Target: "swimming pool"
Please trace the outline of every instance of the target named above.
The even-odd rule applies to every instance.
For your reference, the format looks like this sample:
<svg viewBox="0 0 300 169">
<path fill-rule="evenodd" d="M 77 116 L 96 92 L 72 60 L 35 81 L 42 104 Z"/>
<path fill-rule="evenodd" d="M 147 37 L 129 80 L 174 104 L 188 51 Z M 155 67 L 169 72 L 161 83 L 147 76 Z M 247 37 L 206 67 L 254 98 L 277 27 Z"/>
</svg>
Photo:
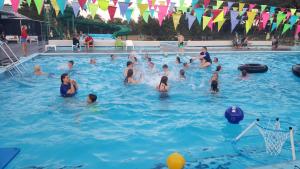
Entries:
<svg viewBox="0 0 300 169">
<path fill-rule="evenodd" d="M 123 85 L 123 71 L 128 57 L 120 54 L 115 61 L 111 61 L 109 55 L 63 55 L 39 56 L 25 63 L 26 67 L 30 69 L 38 63 L 45 72 L 54 73 L 55 77 L 36 77 L 28 74 L 19 79 L 3 78 L 0 82 L 0 122 L 0 146 L 5 147 L 21 147 L 21 153 L 7 168 L 53 168 L 126 169 L 154 169 L 165 168 L 166 156 L 175 151 L 181 152 L 187 161 L 186 169 L 203 168 L 228 168 L 237 169 L 283 161 L 291 159 L 290 154 L 276 158 L 271 158 L 261 152 L 257 161 L 238 154 L 232 147 L 231 141 L 235 137 L 256 118 L 273 118 L 277 117 L 294 124 L 299 124 L 300 96 L 300 79 L 293 75 L 291 71 L 292 65 L 300 62 L 299 53 L 252 53 L 233 52 L 229 53 L 211 53 L 211 57 L 218 57 L 222 66 L 222 70 L 220 74 L 220 94 L 212 95 L 209 91 L 212 69 L 199 69 L 195 63 L 186 71 L 187 81 L 177 81 L 177 73 L 182 66 L 175 66 L 175 55 L 164 56 L 155 54 L 151 58 L 160 72 L 162 64 L 168 64 L 174 76 L 169 82 L 170 88 L 169 97 L 161 97 L 154 87 L 158 79 L 155 75 L 145 77 L 145 82 L 139 85 L 127 86 Z M 75 60 L 74 69 L 71 73 L 71 78 L 76 79 L 79 85 L 79 91 L 75 98 L 61 98 L 59 94 L 60 74 L 66 72 L 65 64 L 69 60 Z M 248 80 L 240 80 L 237 68 L 239 64 L 252 62 L 261 63 L 269 65 L 269 72 L 262 74 L 251 74 Z M 245 112 L 245 119 L 238 125 L 229 125 L 224 117 L 224 111 L 231 105 L 239 105 Z M 87 106 L 85 102 L 88 93 L 96 93 L 99 99 L 97 105 Z M 97 65 L 89 65 L 89 58 L 97 58 Z M 145 61 L 138 57 L 140 63 L 138 67 L 143 70 Z M 296 131 L 296 146 L 298 151 L 300 138 Z M 193 54 L 186 54 L 181 60 L 187 60 Z M 252 132 L 259 137 L 258 132 Z"/>
</svg>

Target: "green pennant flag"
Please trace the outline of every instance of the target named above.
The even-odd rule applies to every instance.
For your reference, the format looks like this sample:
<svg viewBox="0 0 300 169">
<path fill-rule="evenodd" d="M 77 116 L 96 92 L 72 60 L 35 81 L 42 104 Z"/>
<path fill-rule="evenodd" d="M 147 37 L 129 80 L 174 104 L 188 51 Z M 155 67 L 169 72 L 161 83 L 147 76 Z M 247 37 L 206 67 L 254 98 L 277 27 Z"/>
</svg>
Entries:
<svg viewBox="0 0 300 169">
<path fill-rule="evenodd" d="M 89 3 L 88 2 L 88 6 L 89 12 L 90 12 L 93 19 L 94 19 L 94 18 L 96 14 L 98 9 L 98 5 L 97 4 Z"/>
<path fill-rule="evenodd" d="M 285 24 L 282 32 L 282 36 L 289 28 L 290 30 L 291 25 L 289 24 Z"/>
<path fill-rule="evenodd" d="M 140 11 L 140 16 L 143 16 L 143 14 L 148 8 L 148 4 L 138 4 L 138 7 Z"/>
<path fill-rule="evenodd" d="M 107 11 L 108 9 L 109 4 L 109 0 L 98 0 L 99 8 L 104 11 Z"/>
<path fill-rule="evenodd" d="M 217 1 L 216 8 L 219 9 L 220 8 L 224 1 Z"/>
<path fill-rule="evenodd" d="M 34 0 L 39 16 L 40 15 L 42 10 L 43 4 L 44 1 L 42 0 Z"/>
<path fill-rule="evenodd" d="M 31 0 L 27 0 L 27 3 L 30 8 L 31 2 Z"/>
<path fill-rule="evenodd" d="M 148 23 L 149 15 L 150 15 L 150 11 L 146 10 L 148 11 L 144 11 L 143 16 L 144 21 L 147 23 Z"/>
<path fill-rule="evenodd" d="M 290 9 L 291 13 L 291 15 L 294 15 L 296 11 L 296 9 L 292 8 L 294 9 Z"/>
<path fill-rule="evenodd" d="M 261 5 L 261 12 L 265 10 L 267 6 L 268 5 Z"/>
<path fill-rule="evenodd" d="M 219 9 L 217 7 L 217 6 L 212 6 L 213 10 Z"/>
<path fill-rule="evenodd" d="M 279 13 L 277 15 L 277 23 L 276 21 L 277 25 L 278 27 L 285 18 L 286 18 L 286 14 L 282 13 L 284 12 L 279 11 Z"/>
<path fill-rule="evenodd" d="M 141 4 L 143 0 L 137 0 L 137 4 Z"/>
<path fill-rule="evenodd" d="M 270 23 L 273 23 L 274 19 L 272 16 L 269 20 L 270 20 Z"/>
</svg>

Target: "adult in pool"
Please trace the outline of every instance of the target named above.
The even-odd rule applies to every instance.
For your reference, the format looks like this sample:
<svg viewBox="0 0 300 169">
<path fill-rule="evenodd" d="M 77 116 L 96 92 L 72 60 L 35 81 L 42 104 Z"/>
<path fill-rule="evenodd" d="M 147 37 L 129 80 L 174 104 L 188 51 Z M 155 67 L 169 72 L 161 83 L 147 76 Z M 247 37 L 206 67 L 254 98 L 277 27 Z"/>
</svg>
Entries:
<svg viewBox="0 0 300 169">
<path fill-rule="evenodd" d="M 207 50 L 207 47 L 203 47 L 201 50 L 200 57 L 200 62 L 201 60 L 200 66 L 201 68 L 205 68 L 211 66 L 212 62 L 211 57 L 210 59 L 210 55 Z"/>
<path fill-rule="evenodd" d="M 123 73 L 124 77 L 126 77 L 128 73 L 127 73 L 129 69 L 132 69 L 133 71 L 133 62 L 132 61 L 128 61 L 127 63 L 127 67 L 125 69 Z"/>
<path fill-rule="evenodd" d="M 139 83 L 139 81 L 134 79 L 133 76 L 133 70 L 132 69 L 128 69 L 126 79 L 125 77 L 124 84 L 135 84 Z"/>
<path fill-rule="evenodd" d="M 169 88 L 168 83 L 167 85 L 168 79 L 168 77 L 166 76 L 162 76 L 160 83 L 157 87 L 156 87 L 159 92 L 167 92 Z"/>
<path fill-rule="evenodd" d="M 62 97 L 70 97 L 74 96 L 77 92 L 78 88 L 78 86 L 75 80 L 70 79 L 67 73 L 65 73 L 61 75 L 61 80 L 60 93 Z"/>
</svg>

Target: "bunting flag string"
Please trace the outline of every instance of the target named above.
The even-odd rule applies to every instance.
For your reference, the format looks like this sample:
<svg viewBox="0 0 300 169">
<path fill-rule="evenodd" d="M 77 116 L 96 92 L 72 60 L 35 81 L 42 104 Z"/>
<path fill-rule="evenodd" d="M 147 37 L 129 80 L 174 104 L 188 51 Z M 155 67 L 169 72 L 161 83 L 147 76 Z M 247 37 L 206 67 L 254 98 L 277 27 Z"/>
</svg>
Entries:
<svg viewBox="0 0 300 169">
<path fill-rule="evenodd" d="M 256 15 L 256 12 L 247 12 L 248 20 L 246 22 L 246 35 L 248 33 L 252 26 Z"/>
<path fill-rule="evenodd" d="M 220 13 L 213 21 L 214 23 L 219 22 L 224 20 L 224 12 L 223 11 L 221 12 Z"/>
<path fill-rule="evenodd" d="M 59 12 L 60 11 L 56 0 L 50 0 L 50 2 L 52 5 L 52 6 L 54 9 L 56 16 L 58 16 Z"/>
<path fill-rule="evenodd" d="M 239 14 L 239 12 L 231 10 L 230 12 L 231 20 L 231 32 L 233 32 L 233 31 L 239 22 L 239 20 L 237 18 Z"/>
<path fill-rule="evenodd" d="M 129 6 L 129 3 L 123 2 L 119 2 L 120 14 L 124 17 Z"/>
<path fill-rule="evenodd" d="M 18 0 L 11 0 L 12 6 L 13 11 L 16 12 L 18 11 L 20 1 Z"/>
<path fill-rule="evenodd" d="M 98 4 L 90 3 L 88 3 L 88 8 L 90 12 L 93 19 L 94 19 L 95 16 L 98 9 Z"/>
<path fill-rule="evenodd" d="M 205 29 L 209 23 L 211 19 L 211 17 L 205 16 L 203 16 L 203 30 L 205 30 Z"/>
<path fill-rule="evenodd" d="M 57 4 L 59 8 L 61 13 L 64 14 L 64 11 L 66 7 L 66 0 L 57 0 Z"/>
<path fill-rule="evenodd" d="M 134 9 L 127 9 L 126 12 L 125 16 L 126 14 L 126 19 L 129 24 L 131 19 L 131 18 L 133 10 Z"/>
<path fill-rule="evenodd" d="M 45 0 L 34 0 L 36 8 L 37 8 L 38 15 L 40 15 L 43 7 L 44 1 Z"/>
<path fill-rule="evenodd" d="M 111 21 L 114 21 L 114 18 L 117 7 L 113 6 L 109 6 L 108 9 L 108 11 L 110 18 Z"/>
<path fill-rule="evenodd" d="M 73 11 L 75 17 L 77 17 L 78 14 L 80 10 L 80 6 L 79 3 L 73 1 L 72 3 L 72 7 Z"/>
<path fill-rule="evenodd" d="M 31 5 L 31 0 L 27 0 L 27 3 L 30 8 Z M 4 6 L 4 0 L 0 0 L 0 10 L 3 6 L 1 8 L 1 2 L 3 2 L 2 6 L 3 4 Z"/>
<path fill-rule="evenodd" d="M 187 16 L 188 22 L 188 26 L 189 30 L 190 30 L 192 26 L 196 19 L 196 17 L 192 15 L 188 14 Z"/>
<path fill-rule="evenodd" d="M 138 4 L 139 12 L 140 10 L 140 15 L 143 16 L 143 14 L 148 8 L 148 4 Z"/>
<path fill-rule="evenodd" d="M 290 26 L 290 24 L 285 24 L 282 32 L 282 36 L 288 29 L 290 29 L 291 24 Z"/>
<path fill-rule="evenodd" d="M 223 19 L 223 20 L 218 22 L 218 33 L 220 31 L 226 20 L 227 19 Z"/>
<path fill-rule="evenodd" d="M 197 8 L 195 9 L 196 17 L 197 19 L 199 24 L 201 24 L 202 20 L 202 17 L 204 13 L 204 8 Z"/>
<path fill-rule="evenodd" d="M 78 0 L 78 2 L 81 8 L 83 8 L 86 3 L 87 0 Z"/>
<path fill-rule="evenodd" d="M 99 8 L 104 11 L 107 11 L 108 9 L 109 4 L 109 0 L 98 0 Z"/>
<path fill-rule="evenodd" d="M 147 23 L 148 23 L 149 15 L 150 15 L 150 11 L 144 11 L 143 16 L 144 21 Z"/>
<path fill-rule="evenodd" d="M 261 16 L 262 16 L 263 28 L 264 30 L 266 26 L 268 21 L 270 18 L 270 16 L 268 12 L 263 12 Z"/>
<path fill-rule="evenodd" d="M 179 23 L 180 19 L 182 15 L 181 13 L 175 13 L 171 16 L 173 16 L 173 22 L 175 31 L 176 30 Z"/>
</svg>

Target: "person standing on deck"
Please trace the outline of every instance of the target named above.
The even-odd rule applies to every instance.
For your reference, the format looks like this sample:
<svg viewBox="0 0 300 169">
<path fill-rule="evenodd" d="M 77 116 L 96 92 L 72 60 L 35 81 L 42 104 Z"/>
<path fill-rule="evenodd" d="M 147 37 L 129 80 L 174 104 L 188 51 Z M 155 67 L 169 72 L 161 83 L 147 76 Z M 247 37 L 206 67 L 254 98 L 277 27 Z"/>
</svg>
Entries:
<svg viewBox="0 0 300 169">
<path fill-rule="evenodd" d="M 27 27 L 28 26 L 25 25 L 21 26 L 21 42 L 23 54 L 25 56 L 27 56 L 27 37 L 28 39 Z"/>
<path fill-rule="evenodd" d="M 184 52 L 184 36 L 180 34 L 179 33 L 177 37 L 178 39 L 178 45 L 179 51 L 180 53 Z"/>
</svg>

